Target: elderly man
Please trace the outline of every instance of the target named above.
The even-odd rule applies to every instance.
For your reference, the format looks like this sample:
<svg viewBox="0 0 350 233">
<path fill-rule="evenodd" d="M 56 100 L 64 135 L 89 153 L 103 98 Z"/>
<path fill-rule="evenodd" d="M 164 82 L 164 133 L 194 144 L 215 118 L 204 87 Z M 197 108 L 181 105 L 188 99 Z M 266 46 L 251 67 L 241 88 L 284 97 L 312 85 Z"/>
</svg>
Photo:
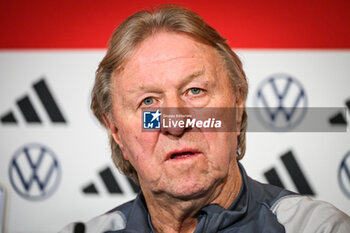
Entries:
<svg viewBox="0 0 350 233">
<path fill-rule="evenodd" d="M 245 134 L 247 118 L 244 108 L 248 88 L 246 78 L 239 59 L 216 30 L 207 25 L 200 16 L 189 10 L 175 6 L 164 6 L 152 11 L 142 11 L 131 16 L 118 27 L 111 38 L 107 53 L 97 71 L 91 106 L 96 116 L 108 131 L 112 150 L 112 157 L 119 170 L 139 183 L 142 191 L 135 199 L 89 221 L 86 225 L 87 232 L 242 232 L 350 232 L 350 218 L 329 204 L 316 201 L 276 187 L 259 183 L 248 177 L 239 161 L 245 154 Z M 234 119 L 234 130 L 209 132 L 191 127 L 170 126 L 146 133 L 141 123 L 144 108 L 161 109 L 187 109 L 220 109 L 227 108 L 236 109 Z M 78 232 L 79 225 L 71 224 L 61 232 Z"/>
</svg>

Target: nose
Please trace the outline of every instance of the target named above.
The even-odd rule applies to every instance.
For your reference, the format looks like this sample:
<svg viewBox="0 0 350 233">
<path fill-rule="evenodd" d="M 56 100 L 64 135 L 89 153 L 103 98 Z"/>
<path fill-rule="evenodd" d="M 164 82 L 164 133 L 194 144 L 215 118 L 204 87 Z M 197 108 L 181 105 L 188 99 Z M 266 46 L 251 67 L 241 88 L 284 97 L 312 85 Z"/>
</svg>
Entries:
<svg viewBox="0 0 350 233">
<path fill-rule="evenodd" d="M 186 103 L 181 99 L 178 97 L 172 97 L 171 99 L 167 99 L 163 105 L 162 112 L 162 122 L 161 133 L 177 137 L 181 137 L 188 129 L 188 126 L 186 125 L 186 121 L 188 113 L 188 108 L 186 107 Z"/>
</svg>

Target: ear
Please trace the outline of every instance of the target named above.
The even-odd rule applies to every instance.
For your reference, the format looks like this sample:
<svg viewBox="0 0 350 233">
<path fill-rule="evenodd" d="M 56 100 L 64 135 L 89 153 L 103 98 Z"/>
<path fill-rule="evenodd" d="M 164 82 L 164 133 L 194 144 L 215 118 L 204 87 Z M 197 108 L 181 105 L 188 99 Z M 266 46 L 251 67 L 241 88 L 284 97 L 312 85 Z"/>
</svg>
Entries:
<svg viewBox="0 0 350 233">
<path fill-rule="evenodd" d="M 125 155 L 123 148 L 123 144 L 121 142 L 119 131 L 117 127 L 110 119 L 106 114 L 102 114 L 102 116 L 104 120 L 105 123 L 110 130 L 112 136 L 114 140 L 118 145 L 122 151 L 123 153 L 124 158 L 127 159 L 127 157 Z"/>
</svg>

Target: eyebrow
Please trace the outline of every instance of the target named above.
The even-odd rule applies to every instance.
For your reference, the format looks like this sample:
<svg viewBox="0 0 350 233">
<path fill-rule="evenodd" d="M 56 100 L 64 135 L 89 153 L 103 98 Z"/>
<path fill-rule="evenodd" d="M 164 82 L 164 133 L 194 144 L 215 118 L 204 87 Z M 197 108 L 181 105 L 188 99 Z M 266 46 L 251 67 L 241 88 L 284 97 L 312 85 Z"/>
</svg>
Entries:
<svg viewBox="0 0 350 233">
<path fill-rule="evenodd" d="M 203 66 L 203 69 L 199 71 L 197 71 L 187 76 L 183 79 L 181 83 L 185 84 L 191 81 L 191 80 L 196 78 L 204 74 L 205 73 L 205 69 Z"/>
</svg>

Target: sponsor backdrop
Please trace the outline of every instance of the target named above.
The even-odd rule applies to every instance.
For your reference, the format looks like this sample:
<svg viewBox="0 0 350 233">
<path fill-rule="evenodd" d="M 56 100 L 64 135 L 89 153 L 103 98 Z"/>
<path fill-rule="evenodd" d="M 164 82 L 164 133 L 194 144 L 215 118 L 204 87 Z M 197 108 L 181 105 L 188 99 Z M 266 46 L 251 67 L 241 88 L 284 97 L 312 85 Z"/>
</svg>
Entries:
<svg viewBox="0 0 350 233">
<path fill-rule="evenodd" d="M 97 65 L 104 55 L 107 41 L 114 28 L 131 13 L 149 6 L 156 6 L 163 1 L 77 1 L 73 3 L 64 1 L 20 1 L 0 2 L 0 23 L 2 30 L 0 42 L 0 182 L 6 192 L 4 219 L 6 232 L 46 232 L 56 232 L 70 221 L 86 221 L 134 197 L 139 188 L 116 170 L 111 162 L 107 136 L 89 110 L 90 94 Z M 267 182 L 329 202 L 350 215 L 350 135 L 348 127 L 350 108 L 350 37 L 349 32 L 350 6 L 348 1 L 330 1 L 286 2 L 276 1 L 248 3 L 244 1 L 193 1 L 177 1 L 199 13 L 227 39 L 231 47 L 237 51 L 243 62 L 249 81 L 250 88 L 247 107 L 275 107 L 276 112 L 260 111 L 251 124 L 259 124 L 268 132 L 249 132 L 247 136 L 247 153 L 242 162 L 251 176 L 263 182 Z M 344 132 L 298 132 L 298 128 L 307 117 L 313 107 L 326 108 L 340 107 L 328 113 L 318 124 L 332 129 L 347 128 Z M 297 108 L 302 110 L 298 115 L 293 112 Z"/>
</svg>

